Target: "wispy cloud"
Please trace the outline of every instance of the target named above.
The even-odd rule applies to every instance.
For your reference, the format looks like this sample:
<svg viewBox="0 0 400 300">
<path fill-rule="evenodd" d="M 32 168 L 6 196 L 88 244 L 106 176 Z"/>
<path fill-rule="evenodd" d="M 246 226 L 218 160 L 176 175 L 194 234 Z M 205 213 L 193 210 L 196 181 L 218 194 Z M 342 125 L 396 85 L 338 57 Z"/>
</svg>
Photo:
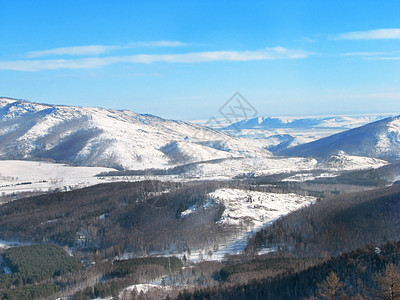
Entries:
<svg viewBox="0 0 400 300">
<path fill-rule="evenodd" d="M 379 29 L 364 31 L 356 31 L 339 34 L 335 36 L 333 36 L 333 39 L 340 40 L 372 40 L 395 39 L 400 39 L 400 28 L 388 28 L 386 29 Z"/>
<path fill-rule="evenodd" d="M 340 54 L 342 56 L 353 56 L 370 57 L 383 56 L 391 54 L 392 53 L 386 52 L 349 52 Z"/>
<path fill-rule="evenodd" d="M 342 53 L 341 56 L 356 57 L 361 57 L 362 59 L 371 60 L 399 60 L 400 55 L 400 51 L 392 51 L 390 52 L 356 52 Z"/>
<path fill-rule="evenodd" d="M 67 47 L 50 49 L 46 50 L 29 52 L 27 56 L 31 58 L 48 56 L 57 55 L 97 55 L 105 53 L 111 51 L 121 49 L 121 46 L 114 46 L 94 45 L 90 45 L 88 46 L 81 46 Z"/>
<path fill-rule="evenodd" d="M 199 63 L 225 61 L 257 61 L 266 60 L 289 59 L 302 59 L 314 54 L 314 53 L 301 50 L 294 50 L 281 47 L 275 47 L 256 51 L 221 51 L 195 52 L 179 54 L 141 54 L 125 56 L 119 56 L 97 57 L 73 59 L 56 59 L 34 60 L 4 61 L 0 61 L 0 70 L 29 71 L 57 70 L 60 69 L 87 69 L 104 67 L 110 65 L 120 63 L 130 63 L 143 64 L 158 63 L 162 62 L 167 63 Z"/>
<path fill-rule="evenodd" d="M 142 42 L 134 42 L 130 43 L 125 47 L 130 48 L 149 47 L 182 47 L 187 46 L 190 44 L 179 41 L 172 41 L 164 40 L 166 41 L 162 41 Z"/>
<path fill-rule="evenodd" d="M 371 58 L 369 59 L 382 60 L 400 60 L 400 56 L 393 56 L 391 57 L 379 57 Z"/>
<path fill-rule="evenodd" d="M 107 53 L 112 51 L 145 47 L 181 47 L 186 46 L 189 44 L 179 41 L 152 41 L 150 42 L 132 42 L 126 45 L 122 46 L 98 45 L 75 46 L 69 47 L 56 48 L 38 51 L 29 52 L 27 57 L 32 58 L 50 56 L 59 56 L 63 55 L 76 56 L 83 56 L 97 55 Z"/>
</svg>

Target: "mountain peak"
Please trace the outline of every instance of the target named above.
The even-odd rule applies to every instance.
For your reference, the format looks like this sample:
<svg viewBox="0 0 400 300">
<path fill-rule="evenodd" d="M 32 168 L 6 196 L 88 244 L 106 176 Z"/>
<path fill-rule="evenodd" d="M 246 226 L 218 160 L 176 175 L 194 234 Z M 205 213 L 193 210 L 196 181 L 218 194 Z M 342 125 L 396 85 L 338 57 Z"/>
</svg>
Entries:
<svg viewBox="0 0 400 300">
<path fill-rule="evenodd" d="M 396 159 L 400 158 L 400 116 L 390 117 L 377 121 L 327 137 L 310 143 L 304 144 L 282 151 L 281 154 L 287 155 L 310 156 L 320 159 L 326 158 L 340 151 L 344 151 L 350 155 L 367 156 L 385 159 Z"/>
<path fill-rule="evenodd" d="M 179 163 L 195 162 L 204 159 L 231 157 L 244 157 L 249 153 L 259 155 L 270 155 L 269 151 L 262 149 L 262 144 L 248 143 L 245 139 L 235 138 L 209 128 L 182 121 L 169 120 L 148 114 L 139 114 L 126 110 L 118 110 L 88 107 L 50 105 L 6 98 L 0 98 L 0 159 L 47 159 L 59 161 L 64 161 L 80 165 L 115 167 L 120 167 L 129 169 L 164 168 L 177 163 L 176 157 L 181 152 L 185 154 L 184 158 Z M 166 146 L 174 142 L 180 146 L 171 148 L 165 153 Z M 224 147 L 220 147 L 222 141 L 230 141 Z"/>
</svg>

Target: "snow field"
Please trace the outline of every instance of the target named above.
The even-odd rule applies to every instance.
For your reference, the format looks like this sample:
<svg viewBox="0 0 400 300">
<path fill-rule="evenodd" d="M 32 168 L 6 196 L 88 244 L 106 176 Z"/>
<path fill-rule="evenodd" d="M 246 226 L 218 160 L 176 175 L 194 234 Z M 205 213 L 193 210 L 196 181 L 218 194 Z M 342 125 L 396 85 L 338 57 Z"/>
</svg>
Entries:
<svg viewBox="0 0 400 300">
<path fill-rule="evenodd" d="M 33 161 L 0 160 L 0 195 L 10 194 L 18 192 L 27 192 L 38 191 L 45 192 L 51 190 L 58 189 L 67 190 L 85 187 L 105 182 L 107 180 L 98 179 L 95 175 L 101 172 L 113 171 L 116 169 L 97 167 L 78 167 L 61 164 Z"/>
<path fill-rule="evenodd" d="M 277 219 L 293 211 L 309 205 L 315 201 L 316 197 L 295 195 L 294 193 L 288 194 L 266 193 L 262 192 L 236 189 L 219 189 L 214 192 L 209 194 L 211 198 L 210 202 L 217 201 L 225 204 L 225 209 L 219 222 L 230 226 L 234 226 L 240 229 L 238 234 L 229 238 L 227 242 L 215 245 L 213 249 L 200 249 L 191 251 L 190 256 L 187 252 L 183 254 L 192 262 L 198 262 L 202 260 L 221 260 L 227 255 L 237 254 L 243 252 L 247 244 L 247 239 L 262 228 L 269 225 Z M 195 207 L 191 207 L 181 214 L 186 217 L 197 212 Z M 202 206 L 208 207 L 207 203 Z"/>
</svg>

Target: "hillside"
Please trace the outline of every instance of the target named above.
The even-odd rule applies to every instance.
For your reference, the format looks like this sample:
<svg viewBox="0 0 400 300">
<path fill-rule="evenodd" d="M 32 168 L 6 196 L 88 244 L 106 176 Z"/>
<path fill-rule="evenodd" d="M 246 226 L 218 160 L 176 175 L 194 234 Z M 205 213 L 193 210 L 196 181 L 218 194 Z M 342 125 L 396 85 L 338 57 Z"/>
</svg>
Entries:
<svg viewBox="0 0 400 300">
<path fill-rule="evenodd" d="M 382 244 L 369 245 L 319 263 L 317 259 L 301 259 L 279 255 L 267 257 L 259 256 L 245 262 L 235 262 L 234 259 L 220 270 L 220 274 L 222 278 L 227 280 L 227 284 L 216 287 L 209 287 L 205 288 L 199 287 L 181 292 L 175 299 L 244 299 L 342 299 L 399 299 L 400 293 L 400 286 L 399 282 L 400 274 L 399 268 L 400 260 L 399 252 L 400 248 L 400 242 L 389 242 Z M 332 271 L 336 277 L 338 285 L 334 285 L 333 279 L 328 286 L 328 277 L 332 277 Z M 335 286 L 337 295 L 329 297 L 328 288 L 333 292 Z M 246 281 L 247 278 L 254 279 Z"/>
<path fill-rule="evenodd" d="M 330 136 L 313 142 L 301 145 L 278 152 L 282 155 L 312 157 L 319 159 L 324 159 L 331 155 L 336 154 L 340 151 L 343 151 L 350 155 L 374 157 L 385 159 L 396 159 L 400 158 L 400 116 L 387 118 L 371 123 Z"/>
<path fill-rule="evenodd" d="M 163 119 L 152 115 L 140 114 L 125 110 L 117 110 L 88 107 L 78 107 L 41 104 L 26 101 L 4 98 L 0 98 L 0 159 L 48 160 L 63 161 L 77 165 L 111 167 L 130 169 L 141 169 L 167 166 L 219 158 L 266 156 L 270 155 L 269 151 L 263 149 L 261 144 L 241 138 L 234 138 L 226 134 L 198 125 L 187 122 Z"/>
<path fill-rule="evenodd" d="M 266 247 L 280 247 L 280 249 L 300 256 L 311 257 L 335 256 L 372 243 L 383 243 L 389 240 L 399 240 L 399 219 L 400 185 L 391 186 L 362 192 L 345 194 L 334 197 L 329 197 L 315 203 L 315 204 L 294 212 L 278 220 L 274 224 L 259 231 L 249 242 L 249 249 L 254 249 Z"/>
<path fill-rule="evenodd" d="M 368 115 L 320 116 L 298 117 L 258 117 L 244 120 L 225 126 L 222 130 L 236 136 L 252 138 L 262 141 L 267 149 L 275 153 L 298 145 L 308 143 L 323 138 L 376 121 L 393 115 L 366 114 Z"/>
<path fill-rule="evenodd" d="M 263 129 L 284 128 L 301 129 L 320 128 L 343 129 L 349 129 L 373 122 L 383 118 L 383 116 L 377 115 L 367 115 L 365 116 L 337 116 L 315 117 L 258 117 L 240 121 L 226 127 L 226 129 Z"/>
</svg>

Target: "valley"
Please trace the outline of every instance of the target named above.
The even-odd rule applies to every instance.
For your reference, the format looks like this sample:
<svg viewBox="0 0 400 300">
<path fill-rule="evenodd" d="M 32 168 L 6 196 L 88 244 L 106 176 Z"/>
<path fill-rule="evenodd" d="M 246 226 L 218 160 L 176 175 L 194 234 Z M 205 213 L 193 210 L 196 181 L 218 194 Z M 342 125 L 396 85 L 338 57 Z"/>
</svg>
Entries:
<svg viewBox="0 0 400 300">
<path fill-rule="evenodd" d="M 301 299 L 316 293 L 318 284 L 309 281 L 310 276 L 317 276 L 320 283 L 328 275 L 326 266 L 350 282 L 338 266 L 349 263 L 343 255 L 356 255 L 353 259 L 376 275 L 383 270 L 383 262 L 373 266 L 369 264 L 354 253 L 370 253 L 375 246 L 386 250 L 382 261 L 399 259 L 391 249 L 397 247 L 399 227 L 398 223 L 400 138 L 399 117 L 373 115 L 302 118 L 256 118 L 218 128 L 208 128 L 198 124 L 110 109 L 48 105 L 6 98 L 0 98 L 0 251 L 5 259 L 0 262 L 0 297 L 30 299 L 29 293 L 42 297 L 74 297 L 78 299 L 171 299 L 191 299 L 194 294 L 209 299 L 236 299 L 239 288 L 249 295 L 260 293 L 281 299 L 293 299 L 280 291 L 283 283 L 289 284 L 302 279 L 308 288 L 290 290 Z M 11 263 L 7 256 L 23 248 L 22 261 L 39 245 L 56 245 L 59 251 L 75 259 L 74 268 L 60 275 L 51 270 L 41 276 L 20 274 L 17 267 L 19 260 Z M 353 284 L 346 293 L 351 297 L 361 292 L 361 288 Z M 357 272 L 356 277 L 370 288 L 377 287 Z M 61 261 L 71 261 L 61 255 Z"/>
</svg>

